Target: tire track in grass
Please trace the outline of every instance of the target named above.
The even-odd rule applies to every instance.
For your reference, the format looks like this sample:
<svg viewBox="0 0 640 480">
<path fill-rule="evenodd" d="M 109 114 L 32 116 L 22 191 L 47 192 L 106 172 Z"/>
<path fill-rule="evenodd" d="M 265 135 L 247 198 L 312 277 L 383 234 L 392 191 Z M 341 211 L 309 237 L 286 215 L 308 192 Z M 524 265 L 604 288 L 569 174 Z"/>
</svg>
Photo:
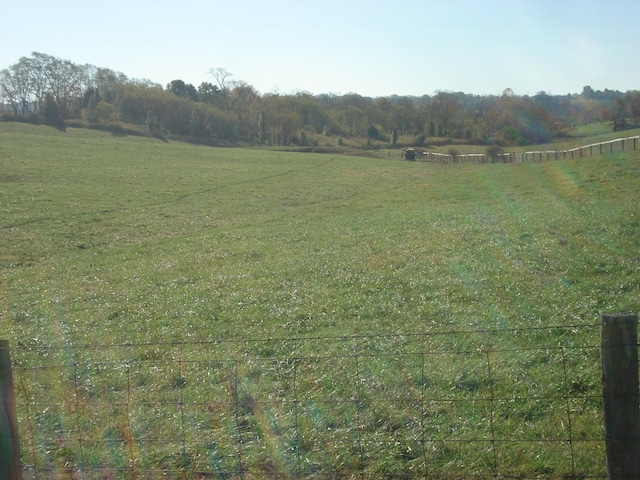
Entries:
<svg viewBox="0 0 640 480">
<path fill-rule="evenodd" d="M 275 178 L 283 177 L 294 173 L 317 169 L 325 166 L 336 160 L 333 158 L 308 168 L 290 169 L 280 173 L 260 177 L 241 181 L 228 183 L 197 191 L 181 195 L 176 198 L 158 202 L 150 203 L 136 207 L 136 209 L 154 207 L 170 204 L 177 203 L 191 197 L 225 189 L 235 186 L 259 183 Z M 44 222 L 53 218 L 47 216 L 43 216 L 21 222 L 3 225 L 0 229 L 7 230 L 20 227 Z M 75 214 L 71 214 L 65 217 L 59 217 L 60 219 L 75 217 L 123 212 L 131 210 L 130 208 L 121 208 L 119 209 L 108 209 L 96 211 L 87 211 Z"/>
<path fill-rule="evenodd" d="M 198 191 L 182 195 L 174 200 L 170 200 L 150 205 L 152 206 L 161 205 L 178 202 L 190 197 L 204 194 L 235 186 L 259 183 L 268 180 L 283 177 L 295 173 L 320 168 L 332 162 L 335 158 L 330 158 L 332 159 L 311 167 L 298 169 L 290 169 L 280 173 L 265 176 L 221 185 Z"/>
</svg>

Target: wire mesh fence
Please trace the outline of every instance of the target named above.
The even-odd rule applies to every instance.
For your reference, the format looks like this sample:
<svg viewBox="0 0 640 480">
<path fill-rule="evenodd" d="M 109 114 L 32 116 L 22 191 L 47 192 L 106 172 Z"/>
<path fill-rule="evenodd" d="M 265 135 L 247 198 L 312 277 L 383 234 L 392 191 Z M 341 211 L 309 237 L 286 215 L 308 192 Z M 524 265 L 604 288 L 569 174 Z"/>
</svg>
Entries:
<svg viewBox="0 0 640 480">
<path fill-rule="evenodd" d="M 398 335 L 71 346 L 22 345 L 12 350 L 24 479 L 287 478 L 606 478 L 599 357 L 598 324 L 524 329 L 475 330 L 412 335 Z M 544 339 L 554 339 L 552 346 L 536 347 Z"/>
</svg>

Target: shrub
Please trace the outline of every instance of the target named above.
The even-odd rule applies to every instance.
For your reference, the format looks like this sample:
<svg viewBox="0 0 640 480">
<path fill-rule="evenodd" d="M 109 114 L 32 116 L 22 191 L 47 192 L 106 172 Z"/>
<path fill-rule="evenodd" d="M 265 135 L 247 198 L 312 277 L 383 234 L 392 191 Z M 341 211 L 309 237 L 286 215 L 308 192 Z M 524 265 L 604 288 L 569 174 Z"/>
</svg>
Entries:
<svg viewBox="0 0 640 480">
<path fill-rule="evenodd" d="M 492 144 L 487 147 L 485 152 L 486 156 L 493 159 L 504 152 L 504 150 L 501 146 L 496 144 Z"/>
<path fill-rule="evenodd" d="M 64 128 L 64 122 L 60 114 L 58 106 L 55 100 L 51 94 L 46 94 L 43 110 L 43 118 L 46 125 L 52 126 L 58 128 Z"/>
</svg>

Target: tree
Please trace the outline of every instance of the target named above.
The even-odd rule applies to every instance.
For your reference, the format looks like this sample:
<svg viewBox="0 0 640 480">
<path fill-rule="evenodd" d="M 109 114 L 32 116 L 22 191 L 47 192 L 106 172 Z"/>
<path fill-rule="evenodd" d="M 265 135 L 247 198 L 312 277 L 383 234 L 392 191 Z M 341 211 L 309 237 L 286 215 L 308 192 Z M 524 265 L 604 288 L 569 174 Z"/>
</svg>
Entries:
<svg viewBox="0 0 640 480">
<path fill-rule="evenodd" d="M 32 62 L 28 59 L 23 57 L 16 65 L 12 67 L 13 86 L 19 101 L 21 112 L 35 111 L 36 107 L 34 104 L 36 99 L 33 93 L 34 77 L 34 72 L 32 66 Z"/>
<path fill-rule="evenodd" d="M 79 104 L 84 92 L 88 87 L 87 83 L 88 77 L 86 73 L 87 66 L 79 66 L 67 60 L 63 60 L 52 56 L 38 53 L 33 54 L 35 61 L 38 81 L 43 83 L 42 91 L 49 93 L 52 95 L 58 106 L 59 112 L 63 118 L 68 115 L 76 102 Z"/>
<path fill-rule="evenodd" d="M 591 86 L 584 86 L 583 88 L 582 95 L 584 98 L 589 99 L 593 99 L 595 95 L 595 93 Z"/>
<path fill-rule="evenodd" d="M 204 128 L 199 114 L 196 110 L 192 110 L 189 122 L 189 126 L 190 132 L 193 137 L 200 137 L 204 135 Z"/>
<path fill-rule="evenodd" d="M 266 124 L 265 119 L 264 112 L 261 112 L 258 117 L 257 124 L 257 139 L 259 144 L 265 143 L 266 139 Z"/>
<path fill-rule="evenodd" d="M 95 115 L 98 121 L 105 123 L 105 124 L 109 122 L 115 113 L 115 107 L 111 104 L 104 101 L 99 101 L 95 108 Z"/>
<path fill-rule="evenodd" d="M 223 101 L 223 109 L 226 111 L 230 110 L 230 104 L 231 102 L 230 97 L 231 93 L 231 89 L 234 83 L 230 79 L 234 75 L 223 68 L 218 67 L 214 68 L 211 68 L 208 73 L 214 78 L 217 83 L 218 89 L 220 91 Z"/>
<path fill-rule="evenodd" d="M 309 93 L 303 92 L 305 93 L 299 93 L 294 97 L 295 103 L 295 107 L 299 112 L 304 125 L 311 128 L 315 133 L 321 133 L 328 122 L 328 117 L 326 113 L 323 109 L 319 101 Z"/>
<path fill-rule="evenodd" d="M 96 68 L 92 81 L 94 87 L 99 93 L 101 100 L 111 103 L 115 103 L 118 87 L 129 82 L 125 74 L 105 68 Z"/>
<path fill-rule="evenodd" d="M 348 127 L 349 136 L 360 136 L 364 133 L 363 124 L 366 120 L 366 116 L 363 110 L 355 106 L 349 106 L 341 112 L 341 119 L 343 123 Z"/>
<path fill-rule="evenodd" d="M 12 108 L 16 116 L 19 113 L 21 108 L 21 104 L 19 90 L 15 82 L 15 79 L 12 73 L 9 69 L 0 70 L 0 92 L 3 102 L 7 102 Z"/>
<path fill-rule="evenodd" d="M 441 91 L 437 91 L 433 99 L 432 107 L 436 118 L 438 119 L 440 124 L 438 134 L 440 136 L 450 135 L 451 126 L 459 110 L 459 102 L 457 96 L 451 92 Z"/>
<path fill-rule="evenodd" d="M 84 122 L 90 125 L 98 122 L 98 118 L 96 112 L 96 108 L 97 104 L 95 95 L 91 95 L 88 99 L 86 107 L 84 113 Z"/>
<path fill-rule="evenodd" d="M 380 136 L 379 131 L 376 126 L 372 125 L 369 125 L 367 129 L 367 133 L 366 134 L 367 138 L 371 140 L 375 140 L 379 139 Z"/>
<path fill-rule="evenodd" d="M 199 101 L 198 100 L 198 93 L 195 87 L 191 84 L 187 84 L 181 80 L 172 80 L 167 86 L 166 90 L 175 95 L 179 97 L 187 98 L 195 102 Z"/>
<path fill-rule="evenodd" d="M 36 52 L 32 52 L 32 56 L 28 59 L 30 71 L 30 76 L 31 90 L 37 110 L 41 110 L 43 106 L 46 93 L 49 91 L 49 85 L 46 74 L 47 68 L 47 63 L 54 57 Z"/>
<path fill-rule="evenodd" d="M 423 131 L 423 125 L 419 113 L 416 109 L 413 102 L 407 98 L 399 101 L 398 103 L 394 108 L 393 122 L 403 134 L 413 134 Z"/>
<path fill-rule="evenodd" d="M 369 123 L 377 125 L 388 131 L 389 130 L 397 129 L 399 126 L 394 117 L 397 106 L 387 98 L 383 97 L 375 100 L 374 102 L 367 106 L 367 114 Z"/>
<path fill-rule="evenodd" d="M 43 116 L 45 124 L 58 128 L 64 128 L 64 123 L 59 110 L 58 105 L 51 93 L 46 94 L 43 109 Z"/>
<path fill-rule="evenodd" d="M 626 102 L 624 98 L 617 98 L 613 101 L 612 108 L 612 118 L 614 122 L 613 130 L 616 131 L 619 129 L 624 129 L 626 126 L 626 112 L 627 108 Z"/>
<path fill-rule="evenodd" d="M 215 85 L 209 82 L 202 82 L 198 88 L 198 96 L 201 101 L 208 104 L 212 105 L 216 105 L 220 98 L 221 94 L 219 88 Z"/>
<path fill-rule="evenodd" d="M 626 93 L 628 107 L 632 122 L 634 126 L 640 125 L 640 91 L 634 91 Z"/>
<path fill-rule="evenodd" d="M 153 136 L 160 136 L 160 125 L 156 116 L 150 111 L 148 111 L 146 116 L 145 125 L 147 133 Z"/>
</svg>

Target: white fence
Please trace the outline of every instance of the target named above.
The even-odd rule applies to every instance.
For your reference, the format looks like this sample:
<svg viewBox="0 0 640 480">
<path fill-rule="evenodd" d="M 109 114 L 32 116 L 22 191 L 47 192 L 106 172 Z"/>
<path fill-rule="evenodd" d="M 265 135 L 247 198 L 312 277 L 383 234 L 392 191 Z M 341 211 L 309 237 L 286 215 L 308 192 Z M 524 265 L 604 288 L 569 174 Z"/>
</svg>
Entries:
<svg viewBox="0 0 640 480">
<path fill-rule="evenodd" d="M 456 155 L 428 152 L 423 152 L 419 159 L 425 161 L 432 161 L 440 163 L 460 163 L 464 162 L 481 163 L 521 163 L 531 161 L 559 160 L 569 158 L 579 158 L 588 157 L 601 154 L 619 152 L 638 149 L 640 142 L 640 136 L 635 136 L 616 139 L 604 142 L 587 145 L 565 150 L 531 151 L 518 153 L 512 152 L 493 155 L 485 154 L 466 154 Z"/>
</svg>

